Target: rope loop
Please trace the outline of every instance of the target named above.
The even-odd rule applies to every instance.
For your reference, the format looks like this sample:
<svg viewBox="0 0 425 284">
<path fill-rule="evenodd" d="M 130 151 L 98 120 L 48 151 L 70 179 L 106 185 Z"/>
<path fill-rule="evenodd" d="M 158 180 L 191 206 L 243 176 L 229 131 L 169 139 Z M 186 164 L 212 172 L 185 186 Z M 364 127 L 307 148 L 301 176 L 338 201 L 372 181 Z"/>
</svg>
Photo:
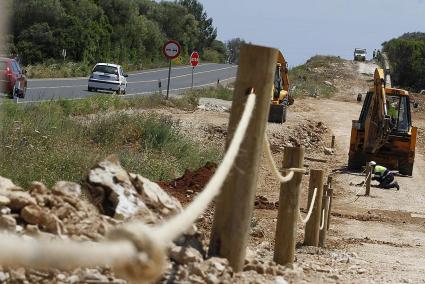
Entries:
<svg viewBox="0 0 425 284">
<path fill-rule="evenodd" d="M 281 183 L 285 183 L 290 181 L 294 177 L 294 173 L 306 173 L 306 169 L 296 168 L 282 169 L 282 171 L 287 172 L 289 173 L 285 176 L 283 176 L 280 172 L 272 155 L 270 144 L 269 140 L 268 140 L 267 136 L 265 136 L 263 146 L 264 144 L 264 148 L 266 159 L 270 167 L 272 172 L 279 181 Z"/>
<path fill-rule="evenodd" d="M 142 280 L 147 283 L 156 282 L 166 269 L 166 258 L 165 245 L 156 241 L 154 237 L 149 232 L 153 229 L 142 223 L 138 222 L 136 223 L 129 223 L 114 229 L 108 232 L 107 238 L 112 241 L 129 241 L 134 247 L 137 253 L 126 262 L 121 262 L 114 265 L 114 271 L 117 275 L 135 283 Z"/>
<path fill-rule="evenodd" d="M 312 199 L 308 213 L 305 219 L 302 218 L 300 210 L 299 213 L 299 218 L 302 223 L 305 224 L 308 222 L 311 216 L 313 210 L 314 204 L 316 200 L 317 190 L 319 189 L 315 188 L 314 190 Z"/>
</svg>

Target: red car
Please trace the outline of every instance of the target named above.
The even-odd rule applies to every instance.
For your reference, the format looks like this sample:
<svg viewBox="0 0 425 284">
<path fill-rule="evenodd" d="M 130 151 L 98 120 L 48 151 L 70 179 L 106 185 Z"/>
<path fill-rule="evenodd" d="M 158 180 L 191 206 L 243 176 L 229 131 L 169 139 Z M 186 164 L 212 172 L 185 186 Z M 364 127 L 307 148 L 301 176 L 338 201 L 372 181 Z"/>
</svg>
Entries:
<svg viewBox="0 0 425 284">
<path fill-rule="evenodd" d="M 17 61 L 13 59 L 5 58 L 0 57 L 0 93 L 6 93 L 12 98 L 15 96 L 22 98 L 24 98 L 26 93 L 27 87 L 27 79 L 25 75 L 26 71 L 20 67 Z"/>
</svg>

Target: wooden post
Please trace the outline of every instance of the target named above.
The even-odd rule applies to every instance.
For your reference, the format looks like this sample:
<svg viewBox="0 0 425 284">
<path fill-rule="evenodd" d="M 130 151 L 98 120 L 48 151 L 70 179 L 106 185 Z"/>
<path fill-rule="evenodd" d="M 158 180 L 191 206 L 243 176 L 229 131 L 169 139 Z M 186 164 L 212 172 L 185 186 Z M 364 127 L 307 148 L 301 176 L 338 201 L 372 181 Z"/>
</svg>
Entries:
<svg viewBox="0 0 425 284">
<path fill-rule="evenodd" d="M 255 109 L 235 163 L 224 184 L 220 195 L 217 199 L 209 250 L 209 255 L 227 258 L 234 271 L 238 272 L 243 268 L 245 257 L 247 241 L 255 198 L 255 193 L 257 186 L 257 179 L 270 103 L 270 99 L 278 52 L 276 49 L 244 44 L 241 49 L 239 65 L 229 124 L 226 148 L 228 147 L 243 112 L 248 90 L 254 88 L 257 99 Z"/>
<path fill-rule="evenodd" d="M 327 185 L 328 185 L 327 190 L 327 195 L 328 195 L 330 200 L 329 203 L 329 212 L 327 216 L 327 230 L 329 230 L 330 223 L 330 219 L 332 210 L 333 190 L 332 181 L 332 176 L 328 176 Z"/>
<path fill-rule="evenodd" d="M 366 181 L 366 189 L 365 196 L 369 196 L 370 194 L 371 181 L 372 175 L 371 177 L 372 168 L 369 163 L 370 162 L 367 162 L 366 167 L 367 171 L 366 169 L 366 178 L 367 176 L 365 183 Z"/>
<path fill-rule="evenodd" d="M 331 148 L 334 149 L 335 147 L 335 135 L 332 135 Z"/>
<path fill-rule="evenodd" d="M 323 220 L 324 220 L 323 229 L 320 230 L 319 237 L 319 246 L 321 247 L 325 247 L 326 243 L 326 238 L 327 230 L 328 224 L 327 226 L 328 220 L 328 215 L 330 214 L 329 210 L 330 198 L 328 195 L 324 195 L 322 199 L 322 215 L 323 213 L 323 208 L 324 210 L 324 217 L 320 219 Z"/>
<path fill-rule="evenodd" d="M 304 244 L 310 246 L 318 246 L 319 242 L 319 235 L 321 211 L 321 204 L 323 193 L 323 174 L 324 176 L 323 170 L 310 170 L 309 192 L 308 197 L 308 204 L 307 208 L 310 208 L 310 204 L 311 204 L 314 191 L 315 188 L 317 188 L 317 191 L 312 213 L 305 227 L 305 233 Z"/>
<path fill-rule="evenodd" d="M 303 173 L 294 173 L 294 176 L 291 181 L 281 184 L 280 190 L 279 205 L 276 229 L 274 253 L 274 261 L 279 264 L 284 265 L 293 263 L 295 258 L 295 251 L 297 231 L 297 223 L 299 215 L 299 195 Z M 284 151 L 283 168 L 303 168 L 304 148 L 285 147 Z"/>
</svg>

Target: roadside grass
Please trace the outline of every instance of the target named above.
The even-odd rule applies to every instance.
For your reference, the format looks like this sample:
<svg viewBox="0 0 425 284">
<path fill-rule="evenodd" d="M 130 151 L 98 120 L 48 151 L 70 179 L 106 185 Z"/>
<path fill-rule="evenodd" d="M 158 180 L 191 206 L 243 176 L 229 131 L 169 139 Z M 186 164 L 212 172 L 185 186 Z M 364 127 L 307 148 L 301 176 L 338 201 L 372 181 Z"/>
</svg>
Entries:
<svg viewBox="0 0 425 284">
<path fill-rule="evenodd" d="M 95 163 L 111 154 L 117 154 L 124 167 L 131 172 L 139 173 L 153 180 L 168 180 L 183 174 L 186 169 L 195 169 L 208 162 L 218 162 L 222 155 L 218 148 L 202 145 L 182 133 L 178 122 L 174 121 L 169 117 L 147 112 L 130 114 L 119 110 L 131 108 L 145 108 L 158 107 L 164 104 L 163 100 L 155 96 L 143 99 L 125 100 L 114 97 L 96 97 L 85 100 L 48 102 L 30 105 L 3 104 L 0 109 L 0 120 L 2 124 L 0 128 L 0 175 L 11 179 L 24 188 L 33 181 L 40 181 L 50 186 L 59 180 L 79 181 Z M 175 99 L 170 103 L 180 104 L 188 108 L 188 104 Z M 88 114 L 93 114 L 86 120 Z"/>
<path fill-rule="evenodd" d="M 213 87 L 202 89 L 188 91 L 184 93 L 185 95 L 193 97 L 204 98 L 215 98 L 230 101 L 234 100 L 233 99 L 233 90 L 228 88 L 224 86 L 219 85 L 218 87 Z"/>
<path fill-rule="evenodd" d="M 328 98 L 335 94 L 337 90 L 334 86 L 326 84 L 325 81 L 330 81 L 334 78 L 337 71 L 336 67 L 344 61 L 338 57 L 317 55 L 309 59 L 305 64 L 291 68 L 288 73 L 291 91 L 294 97 L 308 96 L 316 93 L 321 97 Z"/>
</svg>

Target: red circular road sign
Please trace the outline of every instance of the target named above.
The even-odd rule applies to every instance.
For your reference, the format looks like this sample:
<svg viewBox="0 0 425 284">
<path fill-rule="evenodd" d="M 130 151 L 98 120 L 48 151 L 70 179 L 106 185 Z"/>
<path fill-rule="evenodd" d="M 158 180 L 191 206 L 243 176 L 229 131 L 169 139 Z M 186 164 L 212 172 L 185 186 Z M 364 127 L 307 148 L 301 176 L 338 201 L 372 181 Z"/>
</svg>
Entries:
<svg viewBox="0 0 425 284">
<path fill-rule="evenodd" d="M 192 66 L 192 67 L 196 67 L 199 63 L 199 53 L 195 51 L 194 53 L 193 51 L 190 57 L 190 62 Z"/>
<path fill-rule="evenodd" d="M 181 50 L 181 46 L 180 45 L 177 41 L 171 40 L 170 40 L 166 42 L 163 47 L 163 54 L 169 59 L 173 59 L 177 58 L 180 54 Z"/>
</svg>

